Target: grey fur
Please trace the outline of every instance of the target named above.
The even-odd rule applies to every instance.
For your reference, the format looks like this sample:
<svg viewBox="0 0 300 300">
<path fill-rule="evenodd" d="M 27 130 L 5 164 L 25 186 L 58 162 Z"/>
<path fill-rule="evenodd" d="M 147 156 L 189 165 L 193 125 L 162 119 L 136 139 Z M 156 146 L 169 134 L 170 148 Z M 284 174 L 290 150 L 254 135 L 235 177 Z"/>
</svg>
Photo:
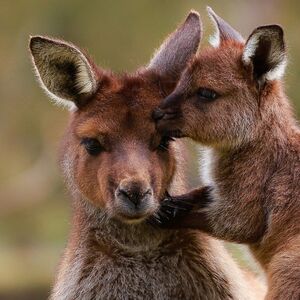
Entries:
<svg viewBox="0 0 300 300">
<path fill-rule="evenodd" d="M 174 77 L 178 77 L 188 61 L 197 51 L 199 45 L 202 32 L 202 27 L 199 15 L 196 11 L 191 11 L 183 24 L 174 32 L 170 35 L 156 52 L 147 68 L 154 70 L 163 75 L 173 75 Z"/>
</svg>

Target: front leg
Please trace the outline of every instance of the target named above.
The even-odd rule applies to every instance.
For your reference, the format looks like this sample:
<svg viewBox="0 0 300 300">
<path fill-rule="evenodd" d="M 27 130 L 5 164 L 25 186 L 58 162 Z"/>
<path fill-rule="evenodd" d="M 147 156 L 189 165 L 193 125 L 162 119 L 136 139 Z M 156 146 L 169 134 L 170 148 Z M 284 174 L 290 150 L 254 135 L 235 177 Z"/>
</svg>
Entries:
<svg viewBox="0 0 300 300">
<path fill-rule="evenodd" d="M 161 204 L 159 211 L 150 218 L 149 222 L 154 225 L 164 228 L 171 229 L 198 229 L 216 238 L 239 243 L 255 243 L 259 241 L 263 235 L 266 228 L 263 215 L 259 214 L 260 210 L 256 214 L 255 205 L 253 208 L 241 210 L 238 205 L 232 205 L 229 199 L 223 200 L 215 198 L 213 188 L 207 187 L 196 189 L 186 194 L 174 197 L 168 196 Z"/>
<path fill-rule="evenodd" d="M 172 196 L 167 195 L 166 199 L 162 203 L 159 211 L 153 216 L 149 220 L 150 223 L 164 228 L 177 229 L 185 228 L 194 229 L 198 229 L 212 234 L 212 229 L 209 223 L 208 216 L 205 211 L 205 207 L 206 209 L 212 201 L 212 196 L 211 194 L 212 188 L 208 186 L 207 187 L 196 189 L 186 194 L 178 196 Z"/>
</svg>

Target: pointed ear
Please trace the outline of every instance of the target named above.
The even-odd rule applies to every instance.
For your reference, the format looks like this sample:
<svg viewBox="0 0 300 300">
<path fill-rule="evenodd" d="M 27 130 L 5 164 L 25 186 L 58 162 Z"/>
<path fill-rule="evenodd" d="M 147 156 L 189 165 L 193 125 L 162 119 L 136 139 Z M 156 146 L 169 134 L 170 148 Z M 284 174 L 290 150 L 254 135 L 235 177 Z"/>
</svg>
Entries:
<svg viewBox="0 0 300 300">
<path fill-rule="evenodd" d="M 185 67 L 189 59 L 196 53 L 199 46 L 201 36 L 202 32 L 202 27 L 199 14 L 195 11 L 191 11 L 182 25 L 178 27 L 176 31 L 169 36 L 155 53 L 147 68 L 155 71 L 162 75 L 170 75 L 174 77 L 178 78 L 181 72 Z"/>
<path fill-rule="evenodd" d="M 227 40 L 231 40 L 236 41 L 240 43 L 244 43 L 245 41 L 240 33 L 237 31 L 232 27 L 225 21 L 220 17 L 209 7 L 207 7 L 207 11 L 209 16 L 215 25 L 216 29 L 216 31 L 214 35 L 210 38 L 210 44 L 214 47 L 216 48 L 220 46 L 222 42 L 226 41 Z"/>
<path fill-rule="evenodd" d="M 242 58 L 244 65 L 252 65 L 253 73 L 254 78 L 261 81 L 268 80 L 273 80 L 280 79 L 284 74 L 285 69 L 287 62 L 286 52 L 285 48 L 284 35 L 283 31 L 281 27 L 277 25 L 269 25 L 265 26 L 259 27 L 253 31 L 247 41 L 244 49 Z"/>
<path fill-rule="evenodd" d="M 57 104 L 69 107 L 70 108 L 84 104 L 84 101 L 88 99 L 92 94 L 96 92 L 97 88 L 98 75 L 96 69 L 82 52 L 75 46 L 63 41 L 38 36 L 30 37 L 30 43 L 29 45 L 33 63 L 38 78 L 42 87 Z"/>
</svg>

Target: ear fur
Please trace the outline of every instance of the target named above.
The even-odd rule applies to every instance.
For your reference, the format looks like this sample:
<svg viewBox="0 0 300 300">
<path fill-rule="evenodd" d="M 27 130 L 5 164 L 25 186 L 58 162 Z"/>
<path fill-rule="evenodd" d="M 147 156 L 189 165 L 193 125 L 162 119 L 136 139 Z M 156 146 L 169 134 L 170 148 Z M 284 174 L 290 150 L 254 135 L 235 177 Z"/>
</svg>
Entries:
<svg viewBox="0 0 300 300">
<path fill-rule="evenodd" d="M 249 37 L 246 43 L 243 53 L 242 60 L 245 65 L 253 64 L 253 74 L 256 79 L 261 81 L 264 80 L 273 80 L 280 79 L 284 74 L 287 61 L 284 38 L 284 34 L 282 28 L 277 25 L 269 25 L 256 28 Z"/>
<path fill-rule="evenodd" d="M 66 42 L 39 36 L 31 36 L 29 46 L 36 74 L 42 87 L 53 100 L 57 104 L 65 106 L 71 109 L 74 108 L 74 104 L 78 106 L 82 102 L 96 92 L 97 88 L 97 83 L 98 77 L 95 69 L 88 60 L 88 58 L 75 46 Z"/>
<path fill-rule="evenodd" d="M 207 7 L 207 11 L 209 16 L 213 22 L 216 28 L 216 30 L 215 34 L 211 37 L 209 41 L 212 46 L 216 48 L 219 47 L 222 42 L 228 40 L 232 40 L 236 41 L 240 43 L 244 43 L 245 41 L 241 34 L 232 27 L 225 21 L 220 17 L 209 7 Z"/>
<path fill-rule="evenodd" d="M 202 33 L 202 27 L 199 14 L 195 11 L 191 11 L 182 25 L 178 27 L 176 31 L 169 36 L 155 53 L 148 66 L 147 69 L 155 70 L 157 72 L 163 75 L 168 75 L 175 76 L 177 79 L 184 68 L 189 59 L 196 53 L 199 46 L 200 41 Z"/>
</svg>

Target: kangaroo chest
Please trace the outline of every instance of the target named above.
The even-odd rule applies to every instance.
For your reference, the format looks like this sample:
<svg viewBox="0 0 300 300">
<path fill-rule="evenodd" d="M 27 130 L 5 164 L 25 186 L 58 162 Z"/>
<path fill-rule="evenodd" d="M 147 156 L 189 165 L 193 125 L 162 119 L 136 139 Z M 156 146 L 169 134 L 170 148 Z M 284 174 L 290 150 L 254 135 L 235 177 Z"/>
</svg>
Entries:
<svg viewBox="0 0 300 300">
<path fill-rule="evenodd" d="M 53 299 L 118 299 L 155 299 L 159 300 L 174 299 L 202 299 L 207 300 L 216 299 L 232 299 L 230 293 L 228 285 L 222 274 L 210 266 L 209 262 L 199 255 L 190 254 L 185 257 L 180 250 L 172 255 L 166 255 L 159 253 L 148 257 L 137 254 L 124 256 L 117 253 L 112 254 L 110 257 L 106 255 L 98 255 L 86 257 L 79 257 L 71 263 L 64 277 L 64 281 L 56 289 L 56 295 Z"/>
</svg>

